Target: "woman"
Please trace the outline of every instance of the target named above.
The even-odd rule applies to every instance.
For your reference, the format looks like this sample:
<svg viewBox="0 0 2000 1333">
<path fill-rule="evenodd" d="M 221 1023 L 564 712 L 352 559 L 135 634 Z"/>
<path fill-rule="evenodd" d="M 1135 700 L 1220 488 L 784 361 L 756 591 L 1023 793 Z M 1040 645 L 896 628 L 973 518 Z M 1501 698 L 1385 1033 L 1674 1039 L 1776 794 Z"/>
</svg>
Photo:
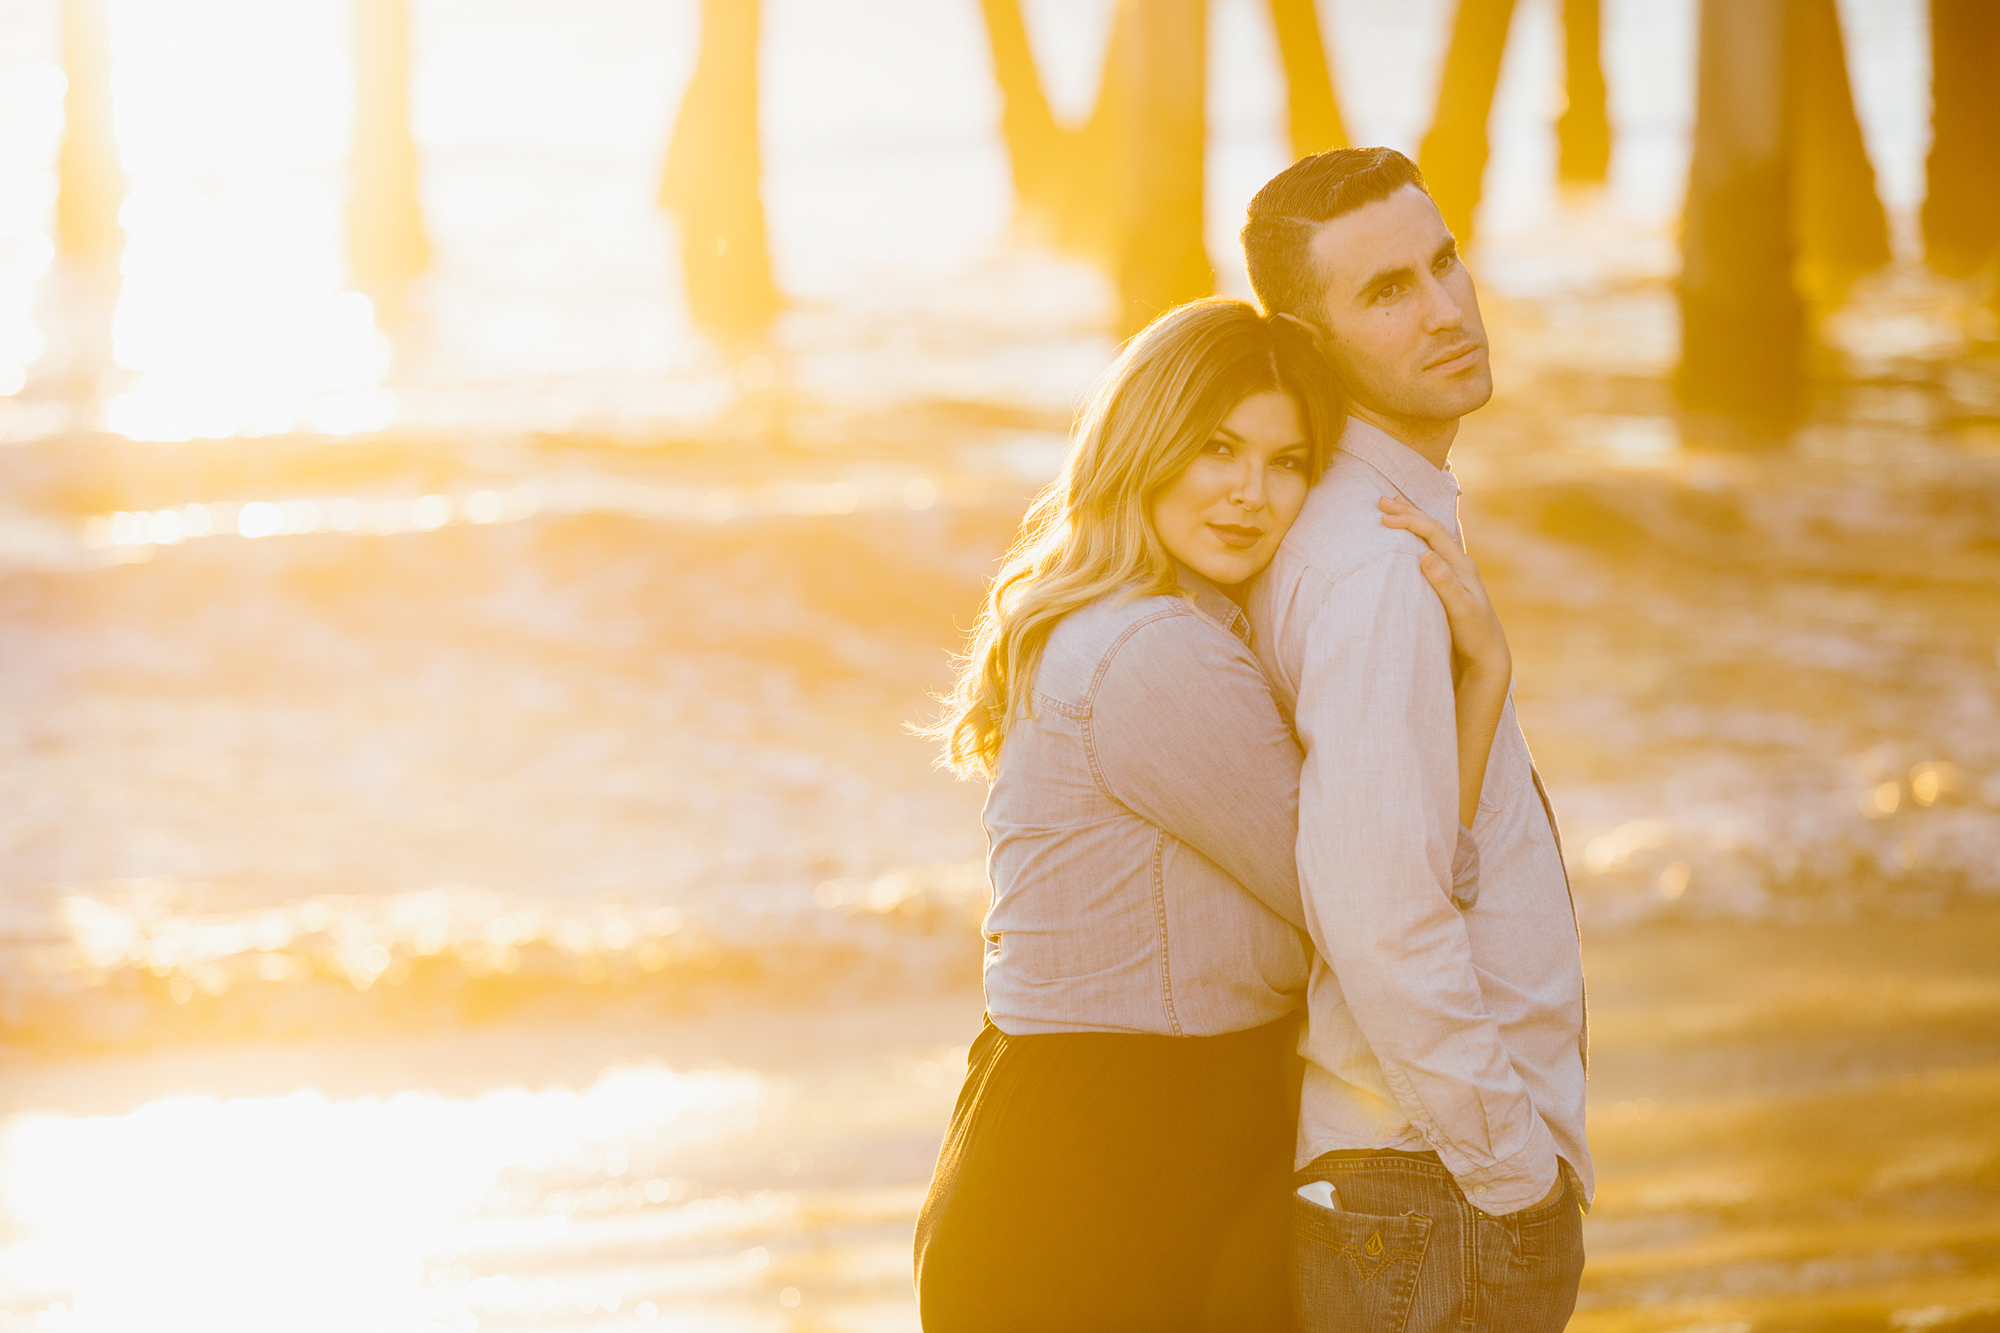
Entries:
<svg viewBox="0 0 2000 1333">
<path fill-rule="evenodd" d="M 1344 403 L 1307 326 L 1220 297 L 1172 310 L 1131 341 L 1084 413 L 1064 473 L 1036 502 L 985 607 L 938 735 L 954 767 L 992 779 L 986 811 L 994 901 L 985 923 L 987 1014 L 916 1231 L 917 1286 L 926 1331 L 1282 1328 L 1288 1320 L 1284 1262 L 1297 1091 L 1292 1053 L 1308 958 L 1294 859 L 1300 752 L 1249 648 L 1240 602 L 1295 518 L 1340 432 Z M 1460 655 L 1489 662 L 1506 649 L 1469 563 L 1437 523 L 1385 501 L 1385 522 L 1408 528 L 1434 546 L 1424 568 L 1447 605 Z M 1471 810 L 1506 690 L 1504 674 L 1466 672 L 1460 712 Z"/>
</svg>

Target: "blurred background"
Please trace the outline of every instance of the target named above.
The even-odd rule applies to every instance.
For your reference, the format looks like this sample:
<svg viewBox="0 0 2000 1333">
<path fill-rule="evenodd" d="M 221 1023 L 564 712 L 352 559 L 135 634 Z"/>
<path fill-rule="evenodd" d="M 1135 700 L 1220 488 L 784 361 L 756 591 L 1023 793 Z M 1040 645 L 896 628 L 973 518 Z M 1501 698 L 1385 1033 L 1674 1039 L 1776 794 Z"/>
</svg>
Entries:
<svg viewBox="0 0 2000 1333">
<path fill-rule="evenodd" d="M 1594 1036 L 1591 1127 L 1601 1175 L 1579 1330 L 2000 1329 L 2000 4 L 1963 0 L 331 0 L 0 0 L 0 1330 L 910 1329 L 909 1232 L 977 1023 L 983 791 L 942 776 L 913 737 L 1026 500 L 1058 467 L 1072 410 L 1124 335 L 1176 300 L 1247 289 L 1233 235 L 1254 189 L 1302 151 L 1380 142 L 1417 155 L 1481 282 L 1499 391 L 1455 449 L 1470 538 L 1512 631 L 1521 714 L 1560 813 L 1586 941 Z"/>
</svg>

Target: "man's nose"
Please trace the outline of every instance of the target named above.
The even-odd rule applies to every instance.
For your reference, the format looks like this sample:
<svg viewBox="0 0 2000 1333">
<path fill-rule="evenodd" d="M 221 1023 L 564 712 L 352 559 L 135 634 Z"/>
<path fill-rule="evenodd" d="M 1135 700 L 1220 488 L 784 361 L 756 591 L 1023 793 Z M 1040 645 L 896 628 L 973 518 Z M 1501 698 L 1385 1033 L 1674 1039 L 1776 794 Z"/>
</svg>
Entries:
<svg viewBox="0 0 2000 1333">
<path fill-rule="evenodd" d="M 1425 292 L 1426 298 L 1425 325 L 1427 332 L 1444 332 L 1460 327 L 1464 321 L 1464 312 L 1445 284 L 1434 276 L 1427 277 Z"/>
</svg>

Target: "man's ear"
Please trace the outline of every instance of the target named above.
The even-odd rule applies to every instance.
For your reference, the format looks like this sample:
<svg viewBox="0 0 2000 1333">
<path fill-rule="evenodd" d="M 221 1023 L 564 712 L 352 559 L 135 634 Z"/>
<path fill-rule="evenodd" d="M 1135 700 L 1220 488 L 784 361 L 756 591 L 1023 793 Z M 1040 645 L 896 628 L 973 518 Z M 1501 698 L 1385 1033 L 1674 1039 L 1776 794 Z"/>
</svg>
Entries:
<svg viewBox="0 0 2000 1333">
<path fill-rule="evenodd" d="M 1272 317 L 1279 321 L 1283 321 L 1303 331 L 1316 342 L 1323 342 L 1325 337 L 1324 331 L 1310 321 L 1289 313 L 1278 313 Z"/>
</svg>

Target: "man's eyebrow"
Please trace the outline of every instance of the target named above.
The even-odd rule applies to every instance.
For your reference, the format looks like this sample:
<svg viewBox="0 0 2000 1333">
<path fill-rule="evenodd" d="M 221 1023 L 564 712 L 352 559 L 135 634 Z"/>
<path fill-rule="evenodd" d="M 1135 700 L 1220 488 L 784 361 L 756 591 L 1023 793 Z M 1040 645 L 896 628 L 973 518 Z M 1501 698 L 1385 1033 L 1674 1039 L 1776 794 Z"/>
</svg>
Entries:
<svg viewBox="0 0 2000 1333">
<path fill-rule="evenodd" d="M 1377 272 L 1357 287 L 1355 295 L 1361 296 L 1391 281 L 1406 281 L 1414 278 L 1414 270 L 1407 266 Z M 1431 264 L 1457 252 L 1456 238 L 1448 235 L 1432 255 Z"/>
<path fill-rule="evenodd" d="M 1379 271 L 1372 275 L 1357 287 L 1354 295 L 1361 296 L 1392 281 L 1406 281 L 1414 278 L 1414 270 L 1407 265 L 1398 268 Z"/>
</svg>

